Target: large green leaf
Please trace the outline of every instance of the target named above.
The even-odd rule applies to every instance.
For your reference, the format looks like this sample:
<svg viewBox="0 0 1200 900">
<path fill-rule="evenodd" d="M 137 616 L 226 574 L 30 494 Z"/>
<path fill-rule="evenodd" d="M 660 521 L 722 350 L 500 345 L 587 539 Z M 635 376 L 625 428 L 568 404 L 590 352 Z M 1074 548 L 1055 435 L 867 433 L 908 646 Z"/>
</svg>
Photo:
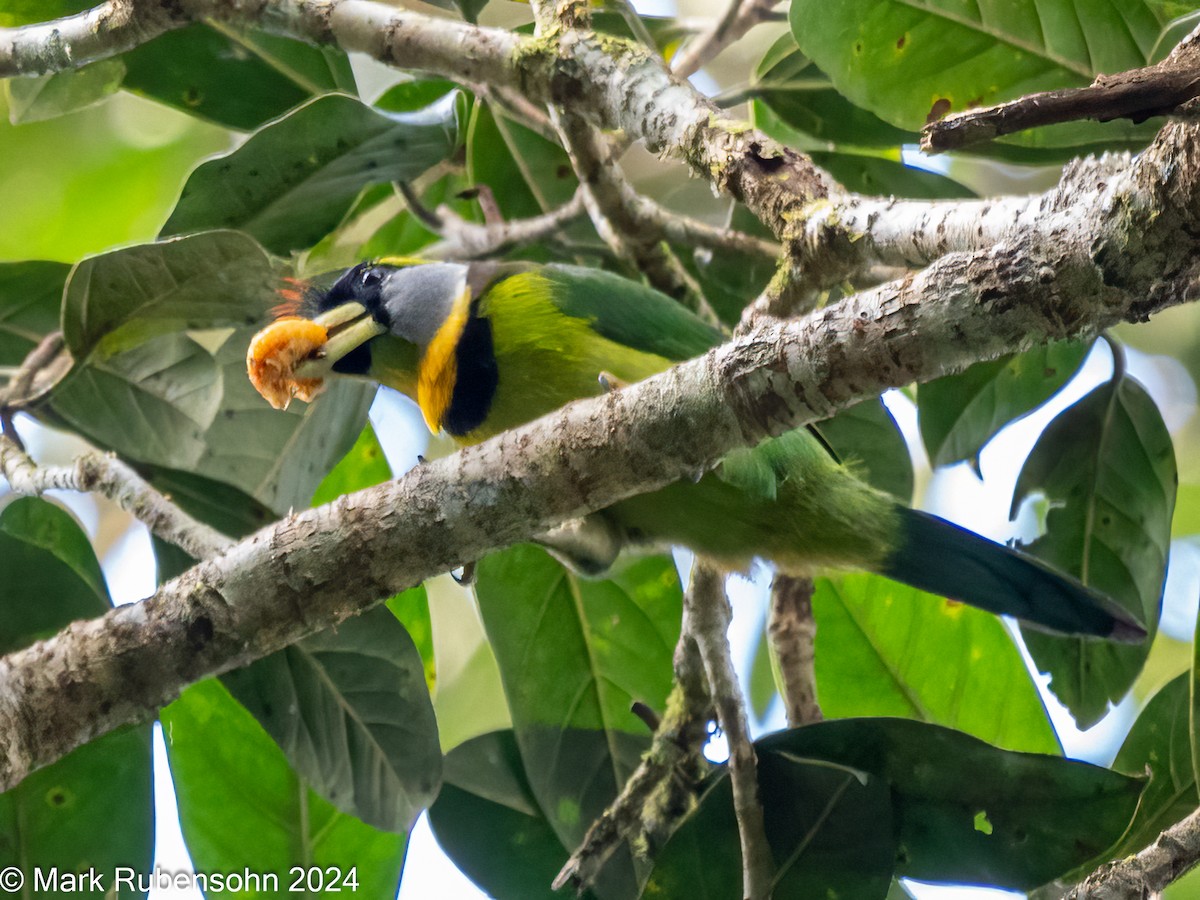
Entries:
<svg viewBox="0 0 1200 900">
<path fill-rule="evenodd" d="M 670 558 L 654 557 L 638 560 L 605 581 L 580 580 L 538 548 L 521 546 L 488 557 L 478 565 L 476 592 L 484 625 L 497 659 L 522 757 L 533 793 L 562 843 L 575 847 L 594 818 L 613 797 L 632 769 L 647 728 L 630 710 L 631 701 L 640 701 L 657 710 L 663 710 L 672 679 L 671 659 L 679 628 L 683 596 Z M 637 895 L 627 857 L 609 866 L 612 883 L 597 888 L 599 896 Z M 579 735 L 596 730 L 606 738 L 600 745 Z"/>
<path fill-rule="evenodd" d="M 355 92 L 354 79 L 345 53 L 333 48 L 320 48 L 298 41 L 258 32 L 240 30 L 217 23 L 197 23 L 164 34 L 122 55 L 126 88 L 186 112 L 234 129 L 251 130 L 317 95 L 334 91 Z"/>
<path fill-rule="evenodd" d="M 112 874 L 117 865 L 148 871 L 153 855 L 153 810 L 149 726 L 121 729 L 87 744 L 24 779 L 18 786 L 0 795 L 0 867 L 18 866 L 32 891 L 35 871 L 73 873 L 96 869 L 104 879 L 102 890 L 71 889 L 62 892 L 101 899 L 112 886 Z M 68 513 L 45 500 L 27 498 L 15 500 L 0 512 L 0 653 L 28 645 L 76 619 L 104 614 L 111 607 L 99 565 L 86 536 Z M 124 888 L 112 895 L 130 899 L 138 895 Z"/>
<path fill-rule="evenodd" d="M 338 379 L 311 405 L 294 404 L 285 414 L 271 409 L 256 392 L 245 375 L 245 349 L 274 295 L 271 263 L 251 238 L 231 232 L 209 233 L 116 251 L 81 262 L 68 281 L 63 318 L 64 334 L 77 363 L 70 374 L 56 387 L 51 400 L 53 412 L 90 440 L 141 463 L 190 473 L 231 484 L 280 513 L 307 505 L 316 486 L 360 433 L 373 389 Z"/>
<path fill-rule="evenodd" d="M 1028 551 L 1114 598 L 1155 633 L 1168 556 L 1177 475 L 1171 438 L 1152 399 L 1136 381 L 1120 373 L 1059 415 L 1044 431 L 1024 465 L 1014 490 L 1013 510 L 1035 493 L 1048 499 L 1047 533 L 1027 547 Z M 1051 690 L 1070 710 L 1081 728 L 1089 727 L 1104 715 L 1108 704 L 1124 695 L 1140 671 L 1152 642 L 1131 645 L 1050 635 L 1022 627 L 1026 643 L 1038 669 L 1051 673 Z"/>
<path fill-rule="evenodd" d="M 461 870 L 496 900 L 553 900 L 559 896 L 549 887 L 569 854 L 540 810 L 524 771 L 513 731 L 500 731 L 483 735 L 458 746 L 446 755 L 443 788 L 429 812 L 429 822 L 440 846 Z M 604 736 L 595 732 L 590 738 L 602 744 Z"/>
<path fill-rule="evenodd" d="M 921 880 L 984 884 L 1020 889 L 1036 887 L 1102 854 L 1120 837 L 1137 806 L 1144 782 L 1098 767 L 1057 757 L 1001 750 L 960 732 L 902 719 L 839 719 L 768 736 L 755 743 L 760 752 L 772 752 L 803 760 L 822 761 L 862 771 L 890 784 L 899 849 L 896 874 Z"/>
<path fill-rule="evenodd" d="M 758 749 L 758 779 L 767 836 L 777 869 L 772 897 L 782 900 L 835 896 L 841 900 L 883 900 L 890 886 L 897 848 L 889 784 L 883 778 L 828 763 L 805 760 L 786 752 Z M 738 830 L 728 774 L 723 770 L 711 779 L 696 811 L 677 829 L 658 858 L 643 896 L 713 900 L 743 896 Z"/>
<path fill-rule="evenodd" d="M 789 9 L 792 31 L 800 50 L 828 75 L 843 95 L 891 124 L 910 131 L 918 130 L 932 111 L 940 113 L 993 104 L 1035 91 L 1086 85 L 1098 74 L 1117 72 L 1145 64 L 1157 40 L 1165 17 L 1155 4 L 1139 0 L 1100 0 L 1081 6 L 1068 0 L 985 0 L 973 5 L 951 0 L 849 0 L 834 5 L 816 0 L 796 0 Z M 1077 144 L 1098 140 L 1130 141 L 1153 133 L 1123 123 L 1074 123 L 1039 131 L 1024 139 L 1045 146 Z"/>
<path fill-rule="evenodd" d="M 759 62 L 752 93 L 788 126 L 816 140 L 838 144 L 865 147 L 895 147 L 919 143 L 919 135 L 914 131 L 901 129 L 887 123 L 871 112 L 852 103 L 836 89 L 828 77 L 800 51 L 791 33 L 784 33 Z"/>
<path fill-rule="evenodd" d="M 33 348 L 49 333 L 59 327 L 64 286 L 70 267 L 61 263 L 45 261 L 25 261 L 0 264 L 0 366 L 18 366 Z"/>
<path fill-rule="evenodd" d="M 921 434 L 934 466 L 942 466 L 965 460 L 976 462 L 981 449 L 1005 425 L 1027 414 L 1053 396 L 1080 367 L 1090 347 L 1084 342 L 1058 342 L 991 361 L 978 363 L 962 372 L 919 385 L 918 396 Z"/>
<path fill-rule="evenodd" d="M 815 665 L 819 698 L 826 717 L 898 716 L 955 728 L 1007 749 L 1054 754 L 1062 752 L 1035 686 L 1006 628 L 995 616 L 956 602 L 941 599 L 876 575 L 856 574 L 817 579 L 813 603 L 817 626 Z"/>
<path fill-rule="evenodd" d="M 457 94 L 415 113 L 384 113 L 347 96 L 329 95 L 312 101 L 283 118 L 264 127 L 230 154 L 202 164 L 189 177 L 176 208 L 160 232 L 164 236 L 215 228 L 238 228 L 256 237 L 267 249 L 282 254 L 307 248 L 331 231 L 348 211 L 362 188 L 368 184 L 412 179 L 453 152 L 457 139 Z"/>
<path fill-rule="evenodd" d="M 818 423 L 817 428 L 822 438 L 827 441 L 839 458 L 852 465 L 857 465 L 864 479 L 873 486 L 892 494 L 905 505 L 911 501 L 913 489 L 913 467 L 907 445 L 893 416 L 879 398 L 861 402 L 840 412 L 832 418 Z"/>
<path fill-rule="evenodd" d="M 433 711 L 426 683 L 423 662 L 407 632 L 387 607 L 376 607 L 245 667 L 222 676 L 223 683 L 268 731 L 306 782 L 337 807 L 384 831 L 406 832 L 422 809 L 435 798 L 441 781 L 441 754 Z"/>
<path fill-rule="evenodd" d="M 1192 764 L 1189 719 L 1189 693 L 1188 674 L 1182 674 L 1160 689 L 1141 712 L 1122 745 L 1113 764 L 1115 770 L 1134 775 L 1150 774 L 1150 781 L 1144 792 L 1135 817 L 1119 846 L 1112 851 L 1114 858 L 1139 851 L 1148 845 L 1167 827 L 1182 819 L 1195 810 L 1199 802 Z"/>
<path fill-rule="evenodd" d="M 255 720 L 230 697 L 218 681 L 210 679 L 186 689 L 179 699 L 163 709 L 161 717 L 184 838 L 197 871 L 220 873 L 254 872 L 264 875 L 263 889 L 253 896 L 265 898 L 294 897 L 292 867 L 336 868 L 343 878 L 352 871 L 358 883 L 357 892 L 343 885 L 340 894 L 356 893 L 364 897 L 392 897 L 397 889 L 406 846 L 406 837 L 375 829 L 333 807 L 305 785 L 289 767 L 283 755 Z"/>
<path fill-rule="evenodd" d="M 78 361 L 96 352 L 105 357 L 135 346 L 154 336 L 177 333 L 185 330 L 258 325 L 275 299 L 278 275 L 262 248 L 246 235 L 231 231 L 220 231 L 117 250 L 81 261 L 71 273 L 63 300 L 63 331 L 68 347 Z"/>
</svg>

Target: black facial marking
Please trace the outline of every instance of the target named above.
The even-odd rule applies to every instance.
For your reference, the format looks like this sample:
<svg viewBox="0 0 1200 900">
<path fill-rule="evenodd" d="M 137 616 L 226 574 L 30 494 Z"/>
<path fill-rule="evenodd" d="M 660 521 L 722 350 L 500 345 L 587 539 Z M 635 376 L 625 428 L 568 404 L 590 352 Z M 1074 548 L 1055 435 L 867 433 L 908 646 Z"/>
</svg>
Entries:
<svg viewBox="0 0 1200 900">
<path fill-rule="evenodd" d="M 365 307 L 375 320 L 388 327 L 389 321 L 382 299 L 382 285 L 386 275 L 394 267 L 361 263 L 344 272 L 327 290 L 313 289 L 306 294 L 301 309 L 301 314 L 311 319 L 348 302 L 356 302 Z M 351 375 L 366 375 L 372 362 L 369 342 L 356 348 L 334 364 L 333 369 L 337 373 Z"/>
<path fill-rule="evenodd" d="M 444 429 L 453 436 L 465 435 L 481 425 L 487 416 L 498 385 L 499 375 L 494 349 L 490 320 L 477 314 L 478 304 L 477 299 L 472 305 L 471 313 L 455 350 L 456 378 L 450 404 L 442 424 Z"/>
</svg>

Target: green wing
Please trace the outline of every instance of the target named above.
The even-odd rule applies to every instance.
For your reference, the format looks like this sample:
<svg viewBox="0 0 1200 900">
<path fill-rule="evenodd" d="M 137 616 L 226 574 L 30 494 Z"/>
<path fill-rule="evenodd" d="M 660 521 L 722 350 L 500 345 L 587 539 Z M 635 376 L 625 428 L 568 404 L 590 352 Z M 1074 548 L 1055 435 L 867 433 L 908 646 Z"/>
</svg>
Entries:
<svg viewBox="0 0 1200 900">
<path fill-rule="evenodd" d="M 564 314 L 587 321 L 596 332 L 617 343 L 673 360 L 689 359 L 702 354 L 724 340 L 724 335 L 666 296 L 644 285 L 604 271 L 564 265 L 547 265 L 536 271 L 551 285 L 552 301 Z"/>
</svg>

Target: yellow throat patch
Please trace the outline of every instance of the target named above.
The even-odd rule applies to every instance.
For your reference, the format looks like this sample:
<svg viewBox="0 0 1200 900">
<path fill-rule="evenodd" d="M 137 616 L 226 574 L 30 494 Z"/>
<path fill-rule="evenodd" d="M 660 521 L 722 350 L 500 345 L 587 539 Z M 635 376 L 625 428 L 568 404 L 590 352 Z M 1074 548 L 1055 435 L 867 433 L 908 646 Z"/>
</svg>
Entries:
<svg viewBox="0 0 1200 900">
<path fill-rule="evenodd" d="M 450 313 L 427 346 L 418 366 L 417 401 L 427 425 L 433 434 L 439 432 L 452 400 L 457 377 L 456 350 L 468 320 L 472 299 L 470 289 L 466 288 L 456 300 Z"/>
</svg>

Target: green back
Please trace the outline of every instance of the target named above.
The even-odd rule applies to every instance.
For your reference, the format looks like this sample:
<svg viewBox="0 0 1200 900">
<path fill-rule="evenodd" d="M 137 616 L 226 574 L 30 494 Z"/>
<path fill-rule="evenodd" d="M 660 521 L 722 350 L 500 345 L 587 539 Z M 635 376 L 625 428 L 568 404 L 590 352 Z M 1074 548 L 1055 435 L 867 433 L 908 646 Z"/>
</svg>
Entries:
<svg viewBox="0 0 1200 900">
<path fill-rule="evenodd" d="M 644 285 L 605 271 L 564 265 L 548 265 L 538 271 L 552 285 L 552 302 L 567 315 L 588 321 L 596 332 L 619 344 L 674 361 L 689 359 L 701 355 L 725 339 L 721 332 L 701 320 L 678 303 L 655 290 Z"/>
</svg>

